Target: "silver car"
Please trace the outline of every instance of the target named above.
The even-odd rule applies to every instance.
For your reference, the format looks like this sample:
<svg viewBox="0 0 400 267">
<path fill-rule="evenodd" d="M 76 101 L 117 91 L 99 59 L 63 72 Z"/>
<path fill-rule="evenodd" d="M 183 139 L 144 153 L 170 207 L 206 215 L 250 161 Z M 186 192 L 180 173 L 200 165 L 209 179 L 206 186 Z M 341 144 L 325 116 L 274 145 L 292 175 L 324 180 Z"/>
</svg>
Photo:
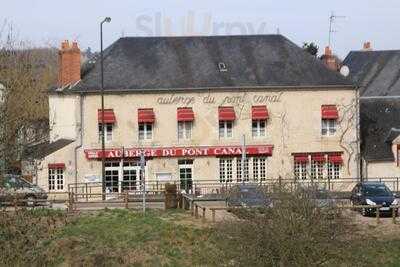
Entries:
<svg viewBox="0 0 400 267">
<path fill-rule="evenodd" d="M 37 186 L 30 183 L 25 180 L 17 175 L 4 175 L 0 177 L 0 205 L 5 202 L 8 203 L 12 203 L 16 199 L 20 200 L 24 200 L 23 202 L 19 201 L 19 204 L 23 204 L 31 206 L 34 205 L 36 199 L 45 200 L 47 199 L 47 195 L 45 191 Z"/>
</svg>

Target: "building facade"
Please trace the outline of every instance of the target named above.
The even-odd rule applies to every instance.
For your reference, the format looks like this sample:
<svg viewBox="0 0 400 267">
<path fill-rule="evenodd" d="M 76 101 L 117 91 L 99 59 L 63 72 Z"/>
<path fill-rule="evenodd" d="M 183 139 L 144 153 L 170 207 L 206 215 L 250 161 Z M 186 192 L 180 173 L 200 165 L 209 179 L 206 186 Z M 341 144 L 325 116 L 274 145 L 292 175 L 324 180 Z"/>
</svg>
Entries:
<svg viewBox="0 0 400 267">
<path fill-rule="evenodd" d="M 100 106 L 99 63 L 80 80 L 75 80 L 76 74 L 63 76 L 63 83 L 50 93 L 50 141 L 71 140 L 63 147 L 38 160 L 38 185 L 50 191 L 67 191 L 70 184 L 101 182 L 101 157 L 106 157 L 105 178 L 107 190 L 114 192 L 138 189 L 141 177 L 140 155 L 144 154 L 145 161 L 144 174 L 146 181 L 168 182 L 175 181 L 190 189 L 193 183 L 235 183 L 244 181 L 258 182 L 280 179 L 322 180 L 358 177 L 358 170 L 357 103 L 358 93 L 352 83 L 328 69 L 320 62 L 280 35 L 260 36 L 183 37 L 169 38 L 122 38 L 105 50 L 105 102 L 104 119 Z M 62 55 L 78 46 L 64 43 L 59 60 L 65 60 Z M 101 150 L 101 138 L 105 138 L 106 147 L 105 156 Z M 101 136 L 101 127 L 105 127 L 105 137 Z M 242 155 L 244 150 L 246 155 L 244 162 Z"/>
<path fill-rule="evenodd" d="M 350 77 L 359 88 L 360 94 L 360 126 L 362 165 L 362 176 L 365 178 L 398 178 L 400 174 L 399 156 L 400 142 L 400 78 L 398 68 L 400 61 L 400 50 L 378 51 L 372 51 L 370 42 L 366 42 L 362 51 L 351 51 L 343 63 L 350 68 Z"/>
</svg>

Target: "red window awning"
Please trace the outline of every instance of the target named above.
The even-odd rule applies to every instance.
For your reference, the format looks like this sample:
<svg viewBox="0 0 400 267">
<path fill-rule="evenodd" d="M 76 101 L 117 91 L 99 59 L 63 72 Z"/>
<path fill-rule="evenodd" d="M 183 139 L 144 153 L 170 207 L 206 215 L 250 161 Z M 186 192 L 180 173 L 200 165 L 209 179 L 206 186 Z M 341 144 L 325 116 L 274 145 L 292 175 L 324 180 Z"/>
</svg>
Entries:
<svg viewBox="0 0 400 267">
<path fill-rule="evenodd" d="M 65 169 L 65 163 L 50 163 L 52 164 L 48 164 L 48 168 L 51 169 Z"/>
<path fill-rule="evenodd" d="M 294 155 L 294 161 L 297 163 L 307 163 L 308 161 L 308 155 L 306 154 L 296 154 L 298 155 Z"/>
<path fill-rule="evenodd" d="M 323 105 L 321 108 L 322 119 L 338 119 L 339 117 L 339 115 L 337 107 L 334 105 Z"/>
<path fill-rule="evenodd" d="M 194 113 L 192 109 L 193 108 L 178 108 L 177 111 L 177 118 L 178 122 L 187 122 L 194 121 Z"/>
<path fill-rule="evenodd" d="M 253 106 L 252 109 L 252 120 L 267 120 L 269 116 L 268 111 L 266 106 Z"/>
<path fill-rule="evenodd" d="M 104 123 L 114 123 L 116 122 L 116 118 L 113 109 L 104 109 Z M 101 123 L 102 123 L 102 111 L 100 108 L 98 111 L 98 122 Z"/>
<path fill-rule="evenodd" d="M 236 119 L 235 112 L 233 107 L 219 107 L 219 114 L 218 112 L 219 117 L 219 121 L 234 121 Z"/>
<path fill-rule="evenodd" d="M 328 160 L 330 163 L 337 164 L 343 164 L 343 162 L 342 155 L 340 154 L 331 154 L 329 155 L 328 156 Z"/>
<path fill-rule="evenodd" d="M 146 108 L 144 109 L 138 109 L 138 122 L 141 123 L 154 123 L 155 121 L 155 116 L 154 112 L 152 108 Z"/>
<path fill-rule="evenodd" d="M 317 162 L 325 162 L 325 155 L 323 154 L 312 154 L 311 156 L 311 160 Z"/>
</svg>

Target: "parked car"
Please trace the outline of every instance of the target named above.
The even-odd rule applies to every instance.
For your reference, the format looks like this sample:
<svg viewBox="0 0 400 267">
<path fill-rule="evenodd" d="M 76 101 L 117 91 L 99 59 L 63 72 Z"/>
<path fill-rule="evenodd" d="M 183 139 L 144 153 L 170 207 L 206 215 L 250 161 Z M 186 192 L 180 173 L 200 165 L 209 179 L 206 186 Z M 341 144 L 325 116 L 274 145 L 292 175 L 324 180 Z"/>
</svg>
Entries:
<svg viewBox="0 0 400 267">
<path fill-rule="evenodd" d="M 39 187 L 28 182 L 19 176 L 17 175 L 4 175 L 0 177 L 0 202 L 11 202 L 17 198 L 26 200 L 25 205 L 33 205 L 35 199 L 41 199 L 39 200 L 47 199 L 47 195 L 45 191 Z"/>
<path fill-rule="evenodd" d="M 239 184 L 230 188 L 226 201 L 228 207 L 249 207 L 253 208 L 262 207 L 267 207 L 272 205 L 272 200 L 269 198 L 267 196 L 263 189 L 257 184 Z"/>
<path fill-rule="evenodd" d="M 311 186 L 312 185 L 306 185 L 308 186 L 303 186 L 298 188 L 302 194 L 302 195 L 306 196 L 310 199 L 315 203 L 317 207 L 321 208 L 325 208 L 332 207 L 336 205 L 336 201 L 335 200 L 331 195 L 329 191 L 324 188 L 319 187 L 315 185 Z"/>
<path fill-rule="evenodd" d="M 392 213 L 391 205 L 398 205 L 398 199 L 396 199 L 396 196 L 385 184 L 377 182 L 361 182 L 356 185 L 352 191 L 351 197 L 350 199 L 353 205 L 367 205 L 372 206 L 377 205 L 381 205 L 383 206 L 378 210 L 383 213 Z M 361 212 L 363 216 L 366 216 L 376 212 L 376 208 L 362 208 Z"/>
</svg>

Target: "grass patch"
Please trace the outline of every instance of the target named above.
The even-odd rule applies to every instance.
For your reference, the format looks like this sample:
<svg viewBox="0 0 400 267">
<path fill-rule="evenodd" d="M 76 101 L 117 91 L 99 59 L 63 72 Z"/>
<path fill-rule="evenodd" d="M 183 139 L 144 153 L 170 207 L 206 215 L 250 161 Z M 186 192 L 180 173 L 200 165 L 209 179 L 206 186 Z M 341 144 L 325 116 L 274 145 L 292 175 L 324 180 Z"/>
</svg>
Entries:
<svg viewBox="0 0 400 267">
<path fill-rule="evenodd" d="M 305 243 L 295 235 L 285 235 L 286 229 L 277 236 L 263 232 L 259 225 L 240 220 L 239 225 L 223 223 L 215 228 L 200 227 L 187 224 L 189 215 L 180 211 L 149 211 L 146 215 L 125 210 L 110 210 L 70 217 L 64 213 L 50 210 L 38 210 L 36 211 L 20 211 L 16 213 L 2 213 L 0 219 L 0 246 L 2 250 L 0 257 L 0 266 L 162 266 L 276 266 L 267 259 L 260 261 L 260 255 L 266 255 L 268 250 L 271 257 L 276 257 L 282 248 L 269 243 L 263 236 L 273 238 L 282 237 L 280 243 L 288 249 L 291 241 L 306 247 L 311 245 Z M 400 238 L 380 241 L 360 237 L 349 240 L 335 251 L 335 247 L 313 239 L 316 247 L 320 243 L 330 250 L 328 254 L 337 259 L 324 261 L 324 266 L 400 266 Z M 292 266 L 304 266 L 298 261 L 291 261 Z M 337 253 L 344 253 L 343 258 L 336 257 Z M 306 266 L 317 266 L 314 261 Z M 291 255 L 301 252 L 292 250 Z M 258 234 L 251 233 L 258 230 Z M 275 262 L 280 262 L 277 257 Z"/>
</svg>

